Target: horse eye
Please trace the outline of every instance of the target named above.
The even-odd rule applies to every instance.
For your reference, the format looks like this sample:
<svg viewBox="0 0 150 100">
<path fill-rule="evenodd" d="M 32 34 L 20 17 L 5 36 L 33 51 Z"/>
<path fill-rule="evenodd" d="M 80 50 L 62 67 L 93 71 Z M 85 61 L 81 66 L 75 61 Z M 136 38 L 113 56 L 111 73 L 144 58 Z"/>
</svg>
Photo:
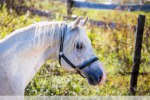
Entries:
<svg viewBox="0 0 150 100">
<path fill-rule="evenodd" d="M 83 43 L 77 43 L 76 45 L 76 49 L 80 50 L 84 48 L 84 47 Z"/>
</svg>

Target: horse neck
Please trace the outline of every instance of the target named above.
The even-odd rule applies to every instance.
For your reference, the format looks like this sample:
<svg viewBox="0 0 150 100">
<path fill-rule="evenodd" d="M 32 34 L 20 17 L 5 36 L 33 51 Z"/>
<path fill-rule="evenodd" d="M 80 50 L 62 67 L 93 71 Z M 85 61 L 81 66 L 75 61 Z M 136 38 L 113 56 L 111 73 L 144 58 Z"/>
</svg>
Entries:
<svg viewBox="0 0 150 100">
<path fill-rule="evenodd" d="M 35 47 L 35 48 L 31 50 L 33 51 L 29 51 L 34 54 L 35 53 L 34 58 L 33 55 L 32 55 L 31 59 L 33 56 L 33 62 L 30 60 L 29 62 L 33 63 L 34 61 L 35 63 L 35 64 L 31 66 L 28 66 L 28 70 L 30 70 L 29 73 L 31 73 L 27 76 L 26 84 L 28 84 L 33 77 L 44 63 L 47 59 L 51 59 L 56 60 L 58 59 L 59 48 L 60 44 L 60 38 L 63 26 L 62 28 L 63 25 L 60 25 L 60 23 L 53 23 L 55 24 L 51 23 L 53 24 L 48 24 L 51 26 L 42 29 L 38 28 L 35 29 L 35 33 L 36 37 L 33 42 L 33 43 Z M 45 31 L 45 33 L 40 34 L 37 32 L 36 34 L 36 31 L 41 31 L 39 30 Z M 29 56 L 27 59 L 30 58 Z M 44 27 L 43 25 L 42 27 Z"/>
<path fill-rule="evenodd" d="M 15 82 L 18 84 L 20 78 L 20 81 L 23 81 L 23 87 L 25 88 L 27 85 L 35 75 L 40 68 L 48 58 L 56 60 L 57 58 L 58 60 L 58 55 L 60 43 L 60 38 L 62 25 L 59 25 L 62 23 L 58 22 L 60 23 L 47 23 L 47 25 L 44 24 L 39 27 L 36 27 L 39 25 L 33 25 L 24 29 L 20 29 L 19 31 L 15 31 L 14 33 L 3 40 L 0 45 L 5 48 L 0 51 L 0 54 L 5 51 L 5 53 L 4 54 L 7 54 L 9 58 L 10 60 L 6 62 L 7 63 L 3 65 L 9 65 L 8 63 L 10 62 L 10 64 L 11 65 L 6 67 L 4 66 L 7 71 L 9 73 L 11 73 L 10 78 L 14 80 L 19 80 Z M 7 58 L 5 58 L 7 56 L 5 55 L 4 56 L 4 59 L 9 59 Z M 13 79 L 16 78 L 17 75 L 17 79 Z M 12 62 L 13 60 L 13 63 L 11 63 Z M 7 48 L 6 46 L 7 44 Z"/>
</svg>

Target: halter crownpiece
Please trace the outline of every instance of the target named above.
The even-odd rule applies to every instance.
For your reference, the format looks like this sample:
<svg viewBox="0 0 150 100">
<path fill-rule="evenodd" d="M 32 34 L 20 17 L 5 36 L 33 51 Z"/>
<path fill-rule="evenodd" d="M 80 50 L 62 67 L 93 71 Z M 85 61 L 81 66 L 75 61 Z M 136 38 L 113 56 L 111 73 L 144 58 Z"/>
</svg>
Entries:
<svg viewBox="0 0 150 100">
<path fill-rule="evenodd" d="M 77 66 L 72 63 L 64 54 L 63 51 L 63 47 L 65 34 L 67 27 L 67 26 L 66 24 L 64 29 L 62 29 L 60 40 L 60 44 L 59 55 L 59 63 L 61 66 L 61 58 L 62 58 L 74 69 L 83 77 L 85 78 L 85 76 L 81 74 L 81 70 L 85 68 L 86 67 L 87 67 L 96 61 L 99 60 L 97 57 L 95 57 L 84 62 L 80 65 Z"/>
</svg>

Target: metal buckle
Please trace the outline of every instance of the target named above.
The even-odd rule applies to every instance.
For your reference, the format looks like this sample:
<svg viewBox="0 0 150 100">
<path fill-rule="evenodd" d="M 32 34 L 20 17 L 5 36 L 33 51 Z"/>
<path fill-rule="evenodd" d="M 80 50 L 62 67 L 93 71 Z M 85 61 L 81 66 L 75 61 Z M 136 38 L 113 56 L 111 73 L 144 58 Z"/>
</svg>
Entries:
<svg viewBox="0 0 150 100">
<path fill-rule="evenodd" d="M 61 57 L 64 53 L 63 52 L 59 52 L 59 54 Z"/>
</svg>

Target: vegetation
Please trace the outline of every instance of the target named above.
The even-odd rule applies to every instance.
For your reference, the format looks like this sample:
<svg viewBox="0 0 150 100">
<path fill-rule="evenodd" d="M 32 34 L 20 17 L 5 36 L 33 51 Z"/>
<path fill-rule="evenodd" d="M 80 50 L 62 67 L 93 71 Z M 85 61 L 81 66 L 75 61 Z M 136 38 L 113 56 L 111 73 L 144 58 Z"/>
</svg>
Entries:
<svg viewBox="0 0 150 100">
<path fill-rule="evenodd" d="M 150 36 L 150 12 L 139 12 L 141 11 L 134 12 L 130 12 L 115 10 L 98 10 L 82 9 L 74 8 L 72 13 L 81 16 L 89 16 L 90 19 L 97 20 L 105 21 L 106 25 L 99 27 L 95 25 L 89 23 L 87 26 L 87 33 L 92 42 L 93 47 L 96 53 L 103 65 L 106 71 L 107 75 L 107 79 L 106 84 L 99 86 L 90 86 L 85 78 L 84 79 L 76 73 L 67 72 L 62 68 L 60 66 L 56 61 L 47 61 L 36 75 L 34 78 L 26 88 L 25 95 L 30 95 L 28 96 L 35 95 L 33 96 L 40 95 L 45 95 L 49 96 L 56 95 L 92 95 L 90 96 L 97 95 L 129 95 L 130 76 L 131 76 L 132 61 L 134 49 L 135 29 L 137 22 L 137 18 L 140 13 L 146 15 L 146 19 L 144 36 L 142 54 L 142 59 L 138 81 L 137 95 L 150 95 Z M 17 13 L 11 9 L 8 10 L 4 3 L 0 8 L 0 40 L 6 36 L 13 31 L 17 29 L 39 21 L 46 20 L 50 21 L 55 20 L 63 20 L 64 16 L 66 12 L 65 4 L 59 1 L 45 0 L 38 1 L 32 0 L 31 1 L 27 0 L 25 4 L 29 7 L 35 7 L 35 8 L 48 10 L 52 13 L 52 17 L 42 17 L 37 15 L 33 15 L 29 12 L 22 12 L 21 15 Z M 115 29 L 108 27 L 108 22 L 114 22 Z M 66 20 L 69 21 L 71 20 Z"/>
</svg>

